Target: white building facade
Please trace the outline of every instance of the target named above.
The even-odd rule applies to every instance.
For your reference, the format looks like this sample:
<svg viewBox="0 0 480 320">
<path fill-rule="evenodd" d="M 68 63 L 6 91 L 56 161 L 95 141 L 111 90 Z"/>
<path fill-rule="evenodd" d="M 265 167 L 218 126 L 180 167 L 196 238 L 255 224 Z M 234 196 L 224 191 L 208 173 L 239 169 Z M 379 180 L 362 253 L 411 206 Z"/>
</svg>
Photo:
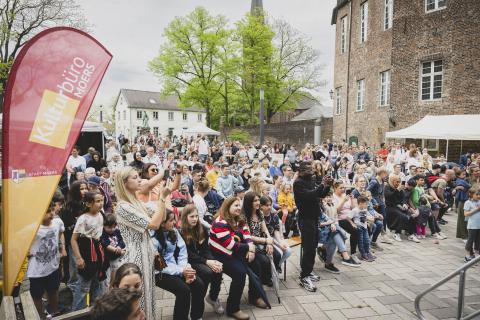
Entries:
<svg viewBox="0 0 480 320">
<path fill-rule="evenodd" d="M 147 116 L 150 132 L 157 136 L 175 135 L 178 136 L 182 135 L 185 130 L 191 129 L 206 123 L 206 113 L 203 109 L 197 108 L 183 108 L 179 107 L 179 101 L 177 97 L 171 96 L 161 100 L 161 92 L 144 91 L 128 89 L 121 89 L 116 102 L 115 117 L 115 128 L 117 138 L 121 133 L 132 141 L 135 137 L 139 135 L 143 127 L 145 114 Z"/>
</svg>

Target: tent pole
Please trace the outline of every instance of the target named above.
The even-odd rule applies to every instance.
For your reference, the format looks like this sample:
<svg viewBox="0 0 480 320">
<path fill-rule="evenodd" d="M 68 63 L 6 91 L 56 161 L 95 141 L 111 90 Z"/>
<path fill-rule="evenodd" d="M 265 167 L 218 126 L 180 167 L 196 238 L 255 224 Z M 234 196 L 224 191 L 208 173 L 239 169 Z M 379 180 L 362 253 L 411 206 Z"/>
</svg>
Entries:
<svg viewBox="0 0 480 320">
<path fill-rule="evenodd" d="M 463 153 L 463 140 L 461 140 L 461 146 L 459 158 Z"/>
<path fill-rule="evenodd" d="M 449 145 L 449 141 L 447 138 L 446 153 L 445 158 L 448 163 L 448 153 Z"/>
</svg>

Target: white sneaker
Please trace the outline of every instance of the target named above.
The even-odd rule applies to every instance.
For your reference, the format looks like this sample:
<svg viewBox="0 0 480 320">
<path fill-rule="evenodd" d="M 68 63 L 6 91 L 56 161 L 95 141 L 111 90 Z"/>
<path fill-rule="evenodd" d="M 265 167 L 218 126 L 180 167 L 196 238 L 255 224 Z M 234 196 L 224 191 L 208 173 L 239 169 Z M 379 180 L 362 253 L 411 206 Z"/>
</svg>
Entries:
<svg viewBox="0 0 480 320">
<path fill-rule="evenodd" d="M 442 240 L 447 239 L 447 236 L 441 232 L 437 233 L 442 237 Z"/>
<path fill-rule="evenodd" d="M 212 306 L 215 312 L 215 313 L 219 314 L 223 314 L 224 313 L 224 309 L 219 299 L 218 299 L 215 301 L 212 300 L 208 294 L 205 299 L 206 302 Z"/>
<path fill-rule="evenodd" d="M 351 255 L 351 257 L 357 264 L 361 264 L 360 258 L 359 260 L 358 257 L 355 255 Z"/>
<path fill-rule="evenodd" d="M 410 241 L 412 241 L 416 243 L 420 243 L 420 241 L 416 236 L 412 234 L 413 235 L 408 236 L 407 240 L 408 239 Z"/>
<path fill-rule="evenodd" d="M 434 238 L 438 240 L 443 240 L 444 238 L 439 234 L 441 233 L 437 233 L 433 235 Z"/>
<path fill-rule="evenodd" d="M 395 233 L 394 235 L 393 233 L 393 237 L 392 235 L 393 240 L 400 242 L 402 241 L 401 236 L 400 238 L 400 234 Z"/>
<path fill-rule="evenodd" d="M 393 242 L 391 238 L 386 234 L 385 234 L 381 236 L 380 241 L 383 243 L 389 244 L 393 244 Z"/>
</svg>

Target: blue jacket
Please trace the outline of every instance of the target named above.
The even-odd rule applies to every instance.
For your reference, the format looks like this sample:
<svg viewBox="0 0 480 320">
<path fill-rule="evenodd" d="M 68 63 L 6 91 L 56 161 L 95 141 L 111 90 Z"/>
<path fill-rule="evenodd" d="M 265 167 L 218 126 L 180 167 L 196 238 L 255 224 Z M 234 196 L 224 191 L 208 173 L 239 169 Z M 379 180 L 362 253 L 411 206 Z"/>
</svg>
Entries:
<svg viewBox="0 0 480 320">
<path fill-rule="evenodd" d="M 163 231 L 166 242 L 166 248 L 162 248 L 161 244 L 157 240 L 156 244 L 158 245 L 158 252 L 164 257 L 167 267 L 162 270 L 162 273 L 175 276 L 182 276 L 184 270 L 188 263 L 188 254 L 185 242 L 179 232 L 175 229 L 177 239 L 176 243 L 172 243 L 171 241 L 167 236 L 168 232 Z M 177 247 L 178 249 L 177 254 L 176 251 Z M 178 254 L 178 256 L 175 255 Z"/>
<path fill-rule="evenodd" d="M 468 182 L 463 179 L 457 178 L 455 181 L 456 186 L 463 186 L 464 188 L 464 190 L 457 189 L 455 196 L 455 201 L 456 199 L 457 203 L 462 201 L 464 202 L 468 200 L 469 199 L 468 195 L 468 191 L 471 187 L 471 186 Z"/>
</svg>

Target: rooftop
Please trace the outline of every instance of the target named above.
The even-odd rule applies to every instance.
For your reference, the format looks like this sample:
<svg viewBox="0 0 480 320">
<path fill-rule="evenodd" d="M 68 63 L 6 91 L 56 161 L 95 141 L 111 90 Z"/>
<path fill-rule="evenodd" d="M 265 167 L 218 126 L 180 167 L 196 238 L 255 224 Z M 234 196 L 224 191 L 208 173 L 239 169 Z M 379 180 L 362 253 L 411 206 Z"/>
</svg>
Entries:
<svg viewBox="0 0 480 320">
<path fill-rule="evenodd" d="M 202 109 L 197 107 L 184 108 L 179 106 L 180 100 L 175 96 L 162 97 L 161 93 L 159 92 L 146 91 L 130 89 L 121 89 L 120 92 L 122 94 L 126 101 L 128 108 L 136 108 L 158 110 L 181 111 L 206 112 Z"/>
</svg>

